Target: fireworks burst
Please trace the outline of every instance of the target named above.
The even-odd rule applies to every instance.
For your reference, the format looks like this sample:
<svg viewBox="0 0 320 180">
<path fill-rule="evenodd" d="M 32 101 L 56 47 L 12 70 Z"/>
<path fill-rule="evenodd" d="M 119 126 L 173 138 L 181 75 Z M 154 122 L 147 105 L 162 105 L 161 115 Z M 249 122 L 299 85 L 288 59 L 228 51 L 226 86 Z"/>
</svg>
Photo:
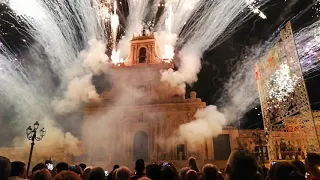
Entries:
<svg viewBox="0 0 320 180">
<path fill-rule="evenodd" d="M 256 0 L 246 0 L 248 7 L 254 14 L 258 14 L 262 19 L 267 19 L 267 16 L 260 10 L 258 6 L 259 6 L 259 2 Z"/>
<path fill-rule="evenodd" d="M 210 1 L 206 0 L 168 0 L 164 3 L 161 2 L 159 7 L 165 10 L 156 22 L 156 17 L 146 17 L 157 14 L 158 0 L 156 4 L 150 4 L 144 0 L 128 0 L 129 10 L 129 15 L 124 23 L 126 28 L 125 35 L 121 40 L 117 39 L 120 24 L 119 20 L 123 17 L 119 12 L 117 1 L 109 0 L 85 0 L 69 1 L 67 5 L 64 0 L 8 0 L 7 2 L 14 11 L 12 16 L 24 24 L 34 42 L 29 48 L 34 53 L 32 59 L 37 64 L 48 64 L 49 68 L 42 70 L 39 66 L 28 68 L 17 65 L 14 54 L 6 53 L 7 49 L 3 48 L 0 58 L 0 75 L 4 80 L 0 80 L 1 93 L 17 105 L 22 117 L 28 117 L 32 120 L 39 119 L 48 114 L 61 113 L 50 111 L 54 103 L 58 104 L 61 110 L 69 112 L 73 110 L 78 110 L 80 104 L 89 102 L 90 98 L 99 96 L 91 82 L 92 76 L 105 73 L 111 58 L 113 64 L 123 63 L 129 54 L 129 42 L 133 36 L 140 36 L 143 26 L 150 33 L 154 33 L 158 48 L 158 56 L 166 62 L 172 62 L 176 50 L 181 61 L 178 72 L 171 69 L 163 73 L 162 80 L 173 82 L 172 85 L 185 89 L 186 83 L 193 84 L 197 79 L 197 75 L 201 68 L 201 59 L 205 51 L 218 45 L 254 13 L 264 19 L 268 18 L 260 9 L 261 5 L 269 1 L 237 0 Z M 285 86 L 294 86 L 296 80 L 288 79 L 288 71 L 284 64 L 270 83 L 272 85 L 270 95 L 277 98 L 283 97 L 290 93 L 291 89 L 283 90 Z M 58 88 L 53 86 L 53 82 L 43 77 L 45 70 L 54 74 L 61 82 Z M 111 48 L 110 58 L 106 54 L 106 41 Z M 29 107 L 35 108 L 33 116 L 29 115 Z M 248 103 L 241 108 L 248 107 Z M 47 58 L 42 58 L 43 53 Z M 44 79 L 39 80 L 39 76 Z M 24 122 L 21 117 L 20 121 Z"/>
<path fill-rule="evenodd" d="M 270 99 L 276 99 L 281 102 L 285 98 L 289 96 L 294 90 L 295 87 L 298 80 L 298 77 L 290 72 L 290 69 L 288 65 L 284 63 L 280 65 L 279 70 L 276 71 L 271 77 L 267 85 L 269 91 L 269 95 Z"/>
<path fill-rule="evenodd" d="M 319 70 L 320 66 L 320 58 L 319 54 L 320 46 L 320 20 L 319 20 L 314 23 L 304 28 L 295 34 L 295 40 L 300 59 L 300 61 L 304 74 L 307 75 Z"/>
</svg>

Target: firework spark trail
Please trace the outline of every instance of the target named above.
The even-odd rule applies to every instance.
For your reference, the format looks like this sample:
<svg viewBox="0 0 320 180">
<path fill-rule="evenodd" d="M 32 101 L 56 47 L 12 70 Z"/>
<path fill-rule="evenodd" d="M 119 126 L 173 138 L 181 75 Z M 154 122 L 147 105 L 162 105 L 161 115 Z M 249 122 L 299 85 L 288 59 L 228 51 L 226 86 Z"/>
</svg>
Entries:
<svg viewBox="0 0 320 180">
<path fill-rule="evenodd" d="M 275 43 L 277 39 L 276 37 L 271 37 L 269 41 L 261 43 L 253 47 L 242 56 L 242 60 L 238 63 L 232 72 L 231 76 L 227 82 L 223 86 L 223 94 L 219 99 L 217 104 L 221 108 L 222 112 L 226 115 L 229 122 L 233 122 L 243 116 L 246 112 L 259 104 L 259 96 L 257 90 L 254 68 L 254 66 L 260 59 L 264 57 L 269 50 Z"/>
<path fill-rule="evenodd" d="M 112 41 L 111 43 L 113 44 L 112 51 L 111 59 L 114 64 L 117 64 L 121 62 L 120 54 L 120 50 L 117 50 L 116 44 L 117 42 L 117 35 L 119 24 L 119 16 L 117 14 L 117 1 L 114 1 L 113 14 L 112 13 L 110 21 L 112 33 Z"/>
<path fill-rule="evenodd" d="M 171 25 L 170 32 L 177 34 L 179 34 L 186 23 L 187 20 L 191 17 L 198 5 L 201 0 L 188 1 L 180 0 L 167 0 L 165 6 L 165 10 L 164 15 L 160 19 L 156 28 L 156 31 L 161 31 L 164 27 L 167 19 L 167 15 L 172 16 L 172 21 Z"/>
<path fill-rule="evenodd" d="M 10 6 L 28 27 L 29 33 L 37 43 L 31 48 L 34 52 L 43 53 L 39 50 L 39 46 L 43 48 L 48 59 L 47 59 L 53 72 L 61 79 L 61 90 L 67 89 L 65 96 L 67 103 L 61 103 L 54 102 L 53 105 L 60 104 L 58 107 L 63 107 L 61 104 L 66 104 L 70 107 L 70 101 L 74 101 L 72 107 L 79 105 L 81 100 L 87 100 L 82 96 L 88 96 L 89 99 L 92 92 L 92 85 L 89 78 L 90 74 L 97 74 L 102 72 L 101 68 L 106 68 L 100 64 L 106 62 L 108 58 L 105 56 L 104 33 L 103 27 L 99 26 L 99 20 L 97 14 L 98 3 L 93 3 L 92 9 L 90 2 L 84 0 L 78 1 L 70 1 L 66 3 L 62 0 L 58 0 L 54 2 L 50 1 L 34 0 L 23 1 L 11 0 L 9 4 Z M 78 88 L 80 83 L 84 86 L 83 91 L 75 91 L 72 85 Z M 71 89 L 75 94 L 67 98 L 66 96 Z M 37 59 L 35 55 L 33 60 L 41 62 L 43 59 Z M 80 51 L 84 48 L 90 49 L 88 51 Z M 103 39 L 98 42 L 94 39 Z M 25 1 L 27 4 L 26 8 L 24 5 Z"/>
<path fill-rule="evenodd" d="M 182 35 L 181 39 L 188 41 L 184 45 L 179 53 L 181 63 L 178 72 L 173 72 L 172 70 L 164 72 L 162 77 L 162 81 L 167 81 L 173 86 L 177 86 L 184 87 L 180 84 L 186 83 L 191 84 L 197 81 L 197 75 L 201 68 L 201 64 L 200 60 L 205 50 L 207 50 L 213 44 L 219 43 L 219 39 L 226 37 L 237 27 L 241 24 L 243 19 L 245 19 L 248 15 L 247 13 L 241 14 L 247 8 L 247 4 L 245 0 L 234 1 L 232 0 L 226 0 L 222 1 L 203 1 L 200 7 L 204 8 L 202 13 L 197 17 L 196 23 L 189 27 L 187 31 Z"/>
<path fill-rule="evenodd" d="M 68 6 L 63 0 L 59 0 L 54 3 L 52 1 L 30 0 L 26 1 L 10 0 L 9 5 L 28 27 L 26 28 L 30 29 L 29 33 L 33 38 L 37 44 L 41 45 L 49 58 L 50 64 L 54 72 L 63 79 L 65 79 L 68 73 L 66 69 L 70 69 L 75 64 L 80 64 L 77 60 L 77 54 L 83 49 L 83 44 L 87 44 L 88 40 L 92 38 L 99 38 L 104 37 L 96 19 L 96 14 L 94 10 L 90 8 L 90 3 L 84 0 L 75 2 L 76 1 L 70 1 Z M 83 40 L 80 40 L 79 35 L 83 36 Z M 68 80 L 73 77 L 69 77 Z M 76 25 L 79 30 L 75 27 Z"/>
<path fill-rule="evenodd" d="M 9 122 L 15 126 L 11 130 L 15 135 L 24 137 L 24 131 L 20 131 L 23 129 L 34 123 L 35 120 L 39 120 L 41 124 L 48 129 L 47 133 L 46 140 L 39 144 L 38 143 L 39 149 L 35 151 L 35 155 L 39 154 L 44 155 L 48 153 L 54 155 L 58 147 L 66 147 L 71 152 L 77 149 L 74 144 L 80 142 L 69 133 L 65 134 L 57 127 L 57 125 L 53 119 L 50 103 L 51 99 L 47 96 L 43 89 L 34 82 L 42 78 L 46 72 L 39 71 L 30 73 L 26 67 L 23 67 L 15 57 L 8 49 L 1 45 L 0 64 L 1 68 L 0 73 L 0 87 L 1 99 L 0 103 L 4 106 L 10 105 L 14 105 L 15 119 Z M 25 144 L 26 148 L 30 143 L 24 138 L 20 139 L 18 138 L 13 145 L 21 146 Z M 38 75 L 38 79 L 33 79 L 31 78 Z M 45 83 L 50 83 L 48 78 Z M 56 144 L 58 146 L 52 146 L 52 144 Z M 71 144 L 69 145 L 69 140 Z"/>
<path fill-rule="evenodd" d="M 61 89 L 68 88 L 64 98 L 59 100 L 68 102 L 70 106 L 70 99 L 75 105 L 79 101 L 88 101 L 89 97 L 96 96 L 95 91 L 91 82 L 91 74 L 99 74 L 107 68 L 101 65 L 106 63 L 108 58 L 105 54 L 104 32 L 102 27 L 100 27 L 98 17 L 95 9 L 96 5 L 94 4 L 92 9 L 90 2 L 85 0 L 69 1 L 68 5 L 62 0 L 53 1 L 32 0 L 10 0 L 8 4 L 14 11 L 13 17 L 22 24 L 26 24 L 29 36 L 31 36 L 35 43 L 30 46 L 29 50 L 32 55 L 28 60 L 31 63 L 23 66 L 15 60 L 15 56 L 1 44 L 0 65 L 0 81 L 1 103 L 7 102 L 15 107 L 16 116 L 15 121 L 18 125 L 14 127 L 13 131 L 17 130 L 21 133 L 23 129 L 38 119 L 48 130 L 47 141 L 40 144 L 49 146 L 56 143 L 62 146 L 69 146 L 70 153 L 77 152 L 74 145 L 72 147 L 65 141 L 72 140 L 71 144 L 76 145 L 78 141 L 69 134 L 64 134 L 61 129 L 57 127 L 55 120 L 56 113 L 52 109 L 52 96 L 55 95 L 56 91 L 52 76 L 57 75 L 61 81 Z M 39 148 L 54 153 L 57 147 L 51 147 L 49 148 Z M 43 65 L 48 63 L 49 67 L 43 67 Z M 74 91 L 75 88 L 82 90 Z M 74 74 L 71 76 L 69 71 Z M 19 144 L 23 143 L 25 138 Z M 17 133 L 18 136 L 22 134 Z M 86 48 L 87 50 L 81 51 Z"/>
<path fill-rule="evenodd" d="M 155 32 L 156 32 L 155 36 L 157 44 L 159 48 L 159 53 L 158 51 L 159 56 L 163 59 L 172 59 L 174 55 L 174 48 L 178 39 L 178 35 L 181 31 L 186 22 L 192 15 L 195 11 L 200 0 L 189 1 L 177 0 L 167 0 L 165 6 L 164 15 L 162 15 L 156 27 Z"/>
<path fill-rule="evenodd" d="M 197 75 L 201 68 L 201 64 L 200 59 L 206 49 L 207 51 L 210 46 L 214 47 L 213 43 L 218 43 L 225 37 L 226 37 L 245 20 L 248 14 L 239 15 L 247 8 L 250 8 L 247 1 L 241 1 L 226 0 L 222 1 L 203 1 L 199 9 L 204 8 L 203 12 L 198 16 L 194 16 L 193 21 L 189 21 L 193 26 L 185 25 L 190 27 L 182 36 L 182 40 L 186 40 L 187 43 L 184 45 L 179 53 L 181 59 L 181 63 L 178 71 L 174 71 L 171 69 L 162 73 L 161 80 L 169 82 L 173 86 L 185 89 L 185 83 L 191 84 L 197 80 Z M 216 136 L 217 134 L 222 132 L 222 127 L 229 122 L 233 122 L 243 115 L 258 99 L 254 94 L 258 94 L 253 90 L 254 80 L 252 67 L 256 58 L 252 58 L 254 59 L 247 61 L 238 68 L 236 73 L 229 81 L 226 86 L 226 91 L 221 107 L 222 113 L 214 106 L 207 106 L 202 110 L 198 110 L 195 116 L 196 120 L 179 126 L 179 132 L 182 137 L 189 140 L 189 141 L 196 142 L 200 139 Z M 198 134 L 195 139 L 194 134 Z M 204 131 L 199 130 L 204 129 Z"/>
<path fill-rule="evenodd" d="M 117 14 L 117 1 L 114 1 L 114 6 L 113 15 L 111 17 L 111 26 L 113 38 L 113 50 L 117 50 L 116 49 L 117 33 L 119 25 L 119 16 Z"/>
<path fill-rule="evenodd" d="M 125 58 L 128 57 L 129 51 L 130 50 L 129 43 L 133 35 L 139 35 L 141 34 L 143 21 L 147 13 L 148 9 L 148 1 L 140 0 L 128 0 L 129 8 L 129 14 L 127 22 L 126 30 L 125 35 L 119 42 L 118 46 L 121 52 L 121 57 Z"/>
<path fill-rule="evenodd" d="M 305 76 L 312 73 L 320 69 L 320 58 L 319 54 L 320 46 L 320 20 L 319 20 L 295 33 L 295 41 L 300 59 L 300 63 Z"/>
</svg>

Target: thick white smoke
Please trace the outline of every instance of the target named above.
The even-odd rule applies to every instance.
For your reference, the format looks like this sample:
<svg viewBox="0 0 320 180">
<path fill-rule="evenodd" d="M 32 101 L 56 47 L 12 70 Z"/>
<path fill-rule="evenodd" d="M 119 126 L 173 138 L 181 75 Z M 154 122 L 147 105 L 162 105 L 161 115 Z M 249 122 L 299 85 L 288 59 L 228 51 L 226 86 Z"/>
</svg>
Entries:
<svg viewBox="0 0 320 180">
<path fill-rule="evenodd" d="M 104 166 L 112 167 L 113 163 L 116 163 L 129 165 L 133 162 L 128 158 L 132 156 L 127 145 L 132 145 L 133 137 L 132 131 L 128 129 L 124 129 L 124 123 L 132 123 L 136 126 L 139 119 L 141 109 L 139 105 L 140 103 L 147 104 L 152 101 L 151 97 L 144 94 L 136 89 L 137 85 L 142 84 L 148 84 L 145 82 L 155 82 L 159 80 L 161 73 L 157 74 L 151 69 L 146 68 L 136 69 L 126 69 L 116 68 L 111 71 L 113 86 L 111 90 L 105 93 L 104 99 L 107 103 L 103 107 L 95 109 L 96 111 L 89 109 L 87 110 L 91 111 L 90 116 L 85 116 L 85 119 L 83 127 L 83 144 L 84 144 L 90 160 L 102 159 L 110 163 L 104 164 Z M 167 93 L 165 87 L 162 93 Z M 97 143 L 98 141 L 104 143 Z"/>
<path fill-rule="evenodd" d="M 78 78 L 76 78 L 71 81 L 68 86 L 63 99 L 55 100 L 53 101 L 53 105 L 56 113 L 62 114 L 71 112 L 76 111 L 80 108 L 83 103 L 89 103 L 91 99 L 92 100 L 97 100 L 99 99 L 99 95 L 96 91 L 95 87 L 92 83 L 92 76 L 93 75 L 89 74 Z"/>
<path fill-rule="evenodd" d="M 70 133 L 69 132 L 65 133 L 55 124 L 51 123 L 55 121 L 54 120 L 46 117 L 40 121 L 40 125 L 39 129 L 43 127 L 48 128 L 45 130 L 47 130 L 46 134 L 41 141 L 37 142 L 33 153 L 34 157 L 34 158 L 38 159 L 38 162 L 41 162 L 45 158 L 51 157 L 56 158 L 64 154 L 72 155 L 77 156 L 81 155 L 83 153 L 80 145 L 80 141 Z M 23 144 L 27 152 L 29 149 L 30 143 L 29 139 L 28 141 L 25 137 L 18 137 L 14 139 L 14 146 L 19 147 Z"/>
<path fill-rule="evenodd" d="M 171 86 L 180 88 L 184 93 L 186 87 L 185 83 L 187 83 L 191 85 L 198 80 L 197 74 L 200 72 L 201 66 L 200 55 L 192 49 L 187 49 L 185 48 L 179 52 L 179 55 L 182 60 L 179 68 L 177 72 L 172 69 L 166 70 L 162 72 L 162 74 L 161 81 L 168 82 Z"/>
<path fill-rule="evenodd" d="M 67 152 L 76 156 L 79 140 L 68 133 L 64 133 L 63 128 L 56 123 L 56 114 L 52 110 L 52 103 L 53 97 L 59 90 L 55 87 L 58 79 L 61 90 L 59 91 L 68 90 L 65 94 L 65 99 L 67 103 L 60 103 L 60 113 L 62 108 L 67 108 L 62 112 L 68 112 L 72 111 L 75 105 L 81 101 L 87 101 L 92 97 L 96 98 L 97 94 L 91 82 L 91 78 L 90 74 L 98 74 L 106 70 L 104 63 L 108 60 L 103 51 L 105 50 L 103 40 L 105 40 L 104 36 L 104 32 L 97 19 L 96 8 L 98 1 L 89 1 L 85 0 L 71 1 L 67 3 L 63 0 L 52 1 L 32 0 L 21 1 L 19 0 L 10 0 L 8 4 L 14 11 L 13 17 L 26 26 L 27 31 L 34 41 L 34 44 L 30 45 L 28 51 L 31 52 L 31 57 L 26 58 L 29 63 L 21 65 L 19 60 L 2 45 L 0 60 L 1 69 L 0 72 L 2 79 L 0 80 L 1 104 L 5 106 L 9 104 L 13 106 L 15 116 L 10 119 L 10 124 L 14 127 L 12 130 L 15 136 L 25 138 L 25 129 L 30 125 L 37 121 L 47 129 L 47 134 L 39 145 L 41 144 L 46 146 L 43 151 L 60 153 L 62 147 Z M 80 53 L 83 50 L 90 39 L 99 39 L 100 41 L 90 41 L 89 49 Z M 16 146 L 26 145 L 25 140 L 18 140 Z"/>
<path fill-rule="evenodd" d="M 186 41 L 181 50 L 179 54 L 180 56 L 181 64 L 177 73 L 171 73 L 171 78 L 165 78 L 168 79 L 176 79 L 180 81 L 181 79 L 174 78 L 178 72 L 180 77 L 184 77 L 182 82 L 171 83 L 172 85 L 177 84 L 186 83 L 190 84 L 197 81 L 197 74 L 200 72 L 201 66 L 200 60 L 204 52 L 210 47 L 212 48 L 219 44 L 223 39 L 231 34 L 242 22 L 248 15 L 248 14 L 244 12 L 247 7 L 247 2 L 244 0 L 235 1 L 231 0 L 226 0 L 222 1 L 201 1 L 202 12 L 196 16 L 192 17 L 193 21 L 192 24 L 186 25 L 187 28 L 182 33 L 179 41 Z M 169 72 L 165 75 L 168 77 Z"/>
<path fill-rule="evenodd" d="M 71 154 L 76 155 L 74 150 L 76 150 L 75 145 L 79 143 L 78 139 L 74 137 L 69 133 L 64 133 L 54 120 L 54 116 L 51 110 L 50 103 L 50 99 L 45 91 L 38 86 L 39 82 L 37 81 L 43 81 L 47 83 L 52 83 L 40 70 L 29 74 L 17 61 L 14 55 L 9 52 L 3 45 L 1 50 L 5 53 L 5 56 L 1 54 L 0 56 L 1 62 L 6 62 L 5 66 L 1 66 L 1 79 L 0 83 L 1 87 L 1 106 L 6 106 L 2 103 L 12 104 L 14 108 L 14 119 L 9 123 L 15 126 L 11 130 L 16 137 L 13 143 L 14 146 L 19 147 L 25 147 L 27 151 L 30 146 L 30 142 L 25 137 L 25 130 L 28 126 L 32 126 L 35 121 L 39 121 L 41 127 L 39 128 L 46 127 L 47 133 L 43 140 L 36 145 L 40 147 L 36 149 L 35 154 L 48 157 L 48 155 L 53 155 L 60 152 L 60 149 L 63 148 Z M 19 73 L 16 72 L 16 68 L 23 70 Z M 29 79 L 34 76 L 38 76 L 38 79 Z M 16 61 L 16 64 L 12 63 Z"/>
<path fill-rule="evenodd" d="M 95 87 L 92 83 L 92 75 L 99 75 L 103 73 L 107 72 L 108 67 L 108 63 L 109 57 L 105 54 L 106 48 L 105 43 L 95 40 L 89 41 L 89 45 L 88 49 L 80 52 L 79 59 L 82 60 L 83 71 L 89 74 L 84 74 L 71 80 L 69 83 L 62 99 L 57 99 L 53 101 L 53 105 L 56 113 L 62 114 L 71 112 L 76 111 L 80 108 L 83 103 L 88 103 L 92 100 L 99 100 L 99 95 L 96 91 Z"/>
<path fill-rule="evenodd" d="M 178 38 L 177 34 L 172 33 L 167 31 L 162 31 L 154 33 L 158 49 L 156 50 L 158 50 L 157 54 L 163 59 L 172 59 L 174 56 L 174 47 Z"/>
<path fill-rule="evenodd" d="M 222 129 L 225 124 L 226 126 L 227 120 L 223 113 L 219 112 L 216 106 L 211 105 L 209 106 L 208 106 L 203 109 L 198 110 L 195 115 L 195 120 L 185 124 L 182 124 L 179 128 L 179 133 L 181 137 L 179 137 L 185 140 L 191 141 L 193 143 L 199 142 L 202 143 L 205 138 L 211 138 L 216 136 L 222 133 Z"/>
<path fill-rule="evenodd" d="M 99 75 L 106 72 L 108 68 L 108 63 L 109 57 L 105 54 L 106 50 L 106 46 L 104 42 L 103 41 L 99 41 L 95 39 L 93 39 L 89 41 L 89 45 L 88 49 L 80 52 L 80 60 L 82 60 L 82 65 L 86 70 L 87 71 L 91 72 L 95 75 Z"/>
</svg>

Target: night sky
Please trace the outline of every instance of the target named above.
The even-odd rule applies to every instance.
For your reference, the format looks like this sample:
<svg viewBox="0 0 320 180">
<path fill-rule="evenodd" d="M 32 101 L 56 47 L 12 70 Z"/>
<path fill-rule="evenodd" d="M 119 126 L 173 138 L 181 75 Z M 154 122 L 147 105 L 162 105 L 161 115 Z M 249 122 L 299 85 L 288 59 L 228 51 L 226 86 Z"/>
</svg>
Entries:
<svg viewBox="0 0 320 180">
<path fill-rule="evenodd" d="M 313 3 L 313 0 L 293 1 L 288 0 L 286 1 L 271 1 L 262 9 L 268 18 L 265 20 L 257 16 L 251 19 L 240 27 L 239 30 L 214 49 L 205 54 L 200 74 L 198 75 L 199 79 L 192 89 L 198 92 L 198 96 L 204 100 L 208 104 L 215 104 L 223 92 L 222 89 L 224 82 L 227 81 L 231 74 L 231 70 L 235 63 L 232 59 L 241 55 L 248 47 L 253 46 L 262 41 L 267 40 L 272 33 L 276 32 L 279 26 L 291 19 L 293 30 L 296 31 L 308 25 L 316 20 L 317 11 L 315 10 L 318 5 Z M 320 110 L 320 76 L 317 76 L 320 72 L 315 72 L 305 77 L 312 108 L 315 110 Z M 241 120 L 241 128 L 250 128 L 254 129 L 263 127 L 261 112 L 260 107 L 257 107 L 257 109 L 253 109 L 246 114 Z"/>
<path fill-rule="evenodd" d="M 198 76 L 199 81 L 187 89 L 197 91 L 199 97 L 208 104 L 215 104 L 216 102 L 223 92 L 222 91 L 223 84 L 230 77 L 232 68 L 236 62 L 231 60 L 241 56 L 247 47 L 253 46 L 259 42 L 267 40 L 270 35 L 275 32 L 280 25 L 292 19 L 293 27 L 295 31 L 311 23 L 316 20 L 315 16 L 317 12 L 310 6 L 313 4 L 313 0 L 303 0 L 299 1 L 295 0 L 272 0 L 261 9 L 266 14 L 268 18 L 265 20 L 257 16 L 255 16 L 243 24 L 236 32 L 215 48 L 205 53 L 202 63 L 202 69 Z M 19 28 L 19 25 L 5 12 L 9 10 L 4 5 L 0 7 L 0 23 L 3 36 L 0 40 L 3 43 L 8 46 L 19 55 L 22 56 L 27 46 L 26 42 L 28 43 L 32 43 L 32 39 L 24 34 L 22 29 L 17 30 L 11 27 L 13 25 Z M 320 109 L 320 76 L 317 76 L 320 72 L 316 72 L 305 78 L 313 110 L 314 109 Z M 259 106 L 246 114 L 242 119 L 241 128 L 253 128 L 262 127 L 262 121 Z M 124 20 L 128 13 L 123 13 L 123 16 L 120 16 L 120 21 L 124 21 Z M 126 12 L 128 7 L 124 5 L 121 11 Z M 314 7 L 318 5 L 313 5 Z"/>
</svg>

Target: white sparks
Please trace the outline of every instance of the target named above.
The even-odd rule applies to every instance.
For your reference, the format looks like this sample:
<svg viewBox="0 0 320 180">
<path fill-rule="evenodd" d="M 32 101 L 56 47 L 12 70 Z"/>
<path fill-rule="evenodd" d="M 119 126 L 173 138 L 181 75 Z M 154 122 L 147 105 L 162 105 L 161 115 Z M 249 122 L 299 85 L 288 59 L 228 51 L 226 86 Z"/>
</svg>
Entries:
<svg viewBox="0 0 320 180">
<path fill-rule="evenodd" d="M 246 0 L 246 2 L 248 6 L 248 7 L 254 14 L 258 14 L 262 19 L 267 19 L 267 16 L 255 5 L 256 1 L 257 0 Z"/>
<path fill-rule="evenodd" d="M 286 64 L 281 64 L 279 70 L 276 71 L 271 77 L 267 85 L 269 90 L 269 97 L 277 99 L 278 101 L 282 101 L 285 97 L 289 96 L 294 90 L 296 84 L 298 80 L 298 77 L 295 75 L 293 73 L 292 77 L 291 74 L 289 66 Z"/>
</svg>

